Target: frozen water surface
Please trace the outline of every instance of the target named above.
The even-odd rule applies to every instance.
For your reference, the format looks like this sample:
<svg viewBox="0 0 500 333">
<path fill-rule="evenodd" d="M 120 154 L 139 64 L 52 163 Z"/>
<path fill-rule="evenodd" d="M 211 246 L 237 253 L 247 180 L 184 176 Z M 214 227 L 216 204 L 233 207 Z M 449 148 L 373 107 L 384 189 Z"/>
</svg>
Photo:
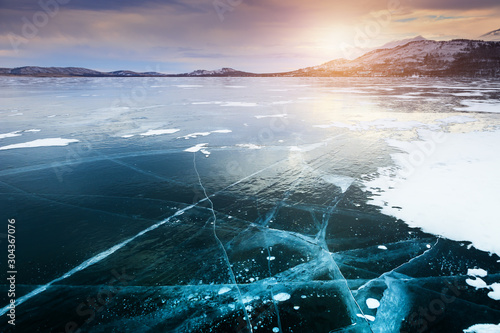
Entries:
<svg viewBox="0 0 500 333">
<path fill-rule="evenodd" d="M 4 218 L 16 218 L 17 287 L 16 328 L 7 325 L 7 284 L 1 285 L 0 332 L 15 332 L 200 332 L 480 332 L 497 329 L 500 318 L 499 232 L 496 208 L 499 195 L 498 160 L 500 83 L 488 80 L 323 78 L 15 78 L 0 78 L 0 161 L 0 209 Z M 7 247 L 6 238 L 0 234 L 0 246 Z M 137 88 L 146 93 L 138 97 Z"/>
</svg>

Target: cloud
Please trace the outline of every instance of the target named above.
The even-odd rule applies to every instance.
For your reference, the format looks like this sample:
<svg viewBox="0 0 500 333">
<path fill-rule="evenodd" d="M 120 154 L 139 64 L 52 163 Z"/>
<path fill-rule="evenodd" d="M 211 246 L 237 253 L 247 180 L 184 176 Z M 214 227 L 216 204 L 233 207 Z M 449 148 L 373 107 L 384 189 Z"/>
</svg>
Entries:
<svg viewBox="0 0 500 333">
<path fill-rule="evenodd" d="M 471 10 L 500 8 L 500 2 L 497 0 L 476 0 L 472 1 L 468 0 L 438 0 L 440 1 L 432 0 L 413 0 L 411 4 L 413 8 L 420 9 L 457 10 Z"/>
<path fill-rule="evenodd" d="M 116 69 L 117 64 L 137 64 L 148 62 L 177 66 L 179 72 L 202 68 L 231 67 L 249 71 L 266 71 L 289 70 L 318 64 L 343 56 L 339 46 L 343 43 L 352 44 L 357 33 L 373 26 L 374 22 L 389 9 L 387 0 L 353 0 L 346 2 L 319 0 L 308 2 L 301 0 L 222 0 L 228 7 L 221 13 L 214 5 L 213 0 L 194 0 L 96 1 L 70 0 L 67 5 L 61 5 L 58 13 L 54 15 L 19 47 L 16 60 L 9 58 L 9 64 L 25 65 L 27 61 L 54 61 L 50 65 L 58 66 L 63 57 L 66 64 L 72 59 L 75 66 L 93 65 L 101 61 L 100 67 L 106 67 L 110 70 Z M 497 29 L 499 10 L 497 1 L 482 0 L 474 2 L 440 0 L 440 5 L 448 9 L 431 9 L 438 0 L 401 0 L 398 10 L 390 13 L 390 21 L 377 28 L 375 35 L 371 37 L 369 47 L 381 45 L 391 40 L 412 37 L 421 34 L 428 38 L 473 38 L 492 30 Z M 19 0 L 0 0 L 3 7 L 0 16 L 0 50 L 11 49 L 9 35 L 15 34 L 22 37 L 28 20 L 32 25 L 35 12 L 43 10 L 37 1 Z M 12 52 L 3 51 L 0 55 L 0 59 L 5 61 Z M 477 9 L 460 9 L 459 7 L 473 8 L 477 4 Z"/>
</svg>

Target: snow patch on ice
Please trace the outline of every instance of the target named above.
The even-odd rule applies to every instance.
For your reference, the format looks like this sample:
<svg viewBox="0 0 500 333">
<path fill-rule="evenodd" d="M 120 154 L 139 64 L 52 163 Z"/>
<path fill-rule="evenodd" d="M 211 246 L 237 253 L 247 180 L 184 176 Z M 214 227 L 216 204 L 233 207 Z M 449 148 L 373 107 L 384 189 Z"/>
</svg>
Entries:
<svg viewBox="0 0 500 333">
<path fill-rule="evenodd" d="M 474 279 L 466 279 L 465 282 L 469 285 L 476 288 L 476 289 L 480 289 L 487 288 L 488 286 L 481 278 L 477 277 Z"/>
<path fill-rule="evenodd" d="M 290 299 L 291 295 L 287 293 L 279 293 L 273 296 L 273 298 L 274 300 L 282 302 L 282 301 L 286 301 L 286 300 Z"/>
<path fill-rule="evenodd" d="M 500 226 L 493 217 L 497 215 L 496 200 L 500 195 L 500 178 L 495 176 L 500 168 L 500 155 L 495 153 L 498 149 L 497 145 L 500 140 L 500 132 L 442 133 L 418 131 L 422 141 L 412 142 L 389 140 L 388 144 L 399 149 L 403 152 L 391 155 L 397 167 L 379 168 L 378 178 L 365 181 L 367 188 L 375 194 L 370 200 L 370 203 L 380 206 L 384 214 L 391 215 L 401 219 L 411 226 L 420 227 L 425 231 L 457 241 L 470 241 L 478 249 L 500 254 L 500 243 L 497 236 L 500 232 Z"/>
<path fill-rule="evenodd" d="M 492 285 L 488 286 L 492 291 L 491 290 L 488 294 L 488 298 L 489 297 L 495 300 L 500 300 L 500 283 L 493 283 Z"/>
<path fill-rule="evenodd" d="M 221 295 L 226 293 L 232 290 L 230 289 L 232 288 L 227 287 L 223 287 L 218 291 L 218 295 Z"/>
<path fill-rule="evenodd" d="M 202 143 L 186 149 L 183 151 L 190 152 L 197 152 L 207 147 L 208 143 Z"/>
<path fill-rule="evenodd" d="M 256 115 L 255 117 L 256 119 L 271 118 L 284 118 L 288 116 L 288 114 L 275 114 L 271 115 Z"/>
<path fill-rule="evenodd" d="M 468 328 L 463 331 L 465 333 L 500 333 L 500 324 L 496 325 L 492 324 L 477 324 Z"/>
<path fill-rule="evenodd" d="M 237 147 L 252 149 L 260 149 L 263 147 L 258 145 L 252 144 L 236 144 Z"/>
<path fill-rule="evenodd" d="M 21 143 L 9 145 L 1 147 L 0 146 L 0 150 L 4 150 L 22 148 L 46 147 L 49 146 L 66 146 L 71 143 L 78 142 L 80 141 L 75 139 L 52 138 L 47 138 L 45 139 L 40 139 L 28 142 Z"/>
<path fill-rule="evenodd" d="M 19 134 L 20 131 L 16 131 L 8 133 L 0 134 L 0 139 L 4 139 L 5 138 L 21 136 L 23 134 Z"/>
<path fill-rule="evenodd" d="M 358 317 L 367 319 L 368 320 L 373 322 L 374 320 L 375 322 L 375 317 L 370 315 L 357 314 Z"/>
<path fill-rule="evenodd" d="M 379 307 L 380 306 L 380 302 L 376 299 L 372 298 L 368 298 L 366 301 L 367 307 L 370 309 L 375 309 Z"/>
<path fill-rule="evenodd" d="M 500 111 L 500 102 L 491 100 L 487 101 L 477 100 L 464 100 L 460 103 L 466 107 L 455 108 L 456 111 L 481 112 L 494 113 L 499 113 Z"/>
<path fill-rule="evenodd" d="M 378 248 L 379 249 L 383 250 L 387 250 L 388 248 L 387 247 L 383 245 L 379 245 Z"/>
<path fill-rule="evenodd" d="M 477 277 L 486 277 L 487 275 L 487 271 L 479 268 L 480 269 L 468 269 L 467 275 Z"/>
<path fill-rule="evenodd" d="M 142 133 L 139 135 L 146 136 L 150 136 L 168 134 L 172 134 L 177 132 L 181 130 L 179 129 L 160 129 L 156 130 L 150 130 L 144 133 Z"/>
<path fill-rule="evenodd" d="M 214 133 L 218 133 L 222 134 L 231 133 L 232 131 L 233 130 L 224 129 L 222 130 L 217 130 L 205 132 L 197 132 L 178 137 L 178 139 L 181 138 L 187 139 L 196 138 L 202 136 L 207 136 Z"/>
</svg>

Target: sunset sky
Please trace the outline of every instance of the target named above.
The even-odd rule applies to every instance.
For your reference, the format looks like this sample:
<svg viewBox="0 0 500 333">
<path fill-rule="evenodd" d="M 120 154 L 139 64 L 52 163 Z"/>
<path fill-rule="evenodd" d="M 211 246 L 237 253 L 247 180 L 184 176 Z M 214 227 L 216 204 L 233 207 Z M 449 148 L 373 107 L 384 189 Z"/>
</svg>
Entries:
<svg viewBox="0 0 500 333">
<path fill-rule="evenodd" d="M 354 0 L 344 1 L 322 0 L 154 0 L 147 1 L 133 0 L 0 0 L 0 67 L 16 67 L 28 65 L 45 66 L 75 66 L 107 71 L 125 69 L 140 71 L 159 71 L 165 73 L 180 73 L 200 69 L 212 69 L 227 67 L 254 72 L 270 72 L 291 70 L 319 64 L 341 57 L 352 58 L 364 50 L 378 46 L 390 41 L 414 37 L 420 35 L 428 39 L 445 40 L 456 38 L 477 38 L 481 35 L 500 28 L 500 0 Z"/>
</svg>

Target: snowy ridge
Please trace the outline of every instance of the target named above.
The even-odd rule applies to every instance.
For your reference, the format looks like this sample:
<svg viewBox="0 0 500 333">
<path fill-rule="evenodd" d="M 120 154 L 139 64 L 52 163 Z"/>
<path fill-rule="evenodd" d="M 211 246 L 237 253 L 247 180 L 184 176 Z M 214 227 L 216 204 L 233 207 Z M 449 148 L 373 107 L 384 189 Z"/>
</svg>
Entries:
<svg viewBox="0 0 500 333">
<path fill-rule="evenodd" d="M 490 41 L 464 40 L 438 41 L 420 39 L 390 48 L 393 44 L 387 44 L 381 48 L 369 52 L 353 60 L 340 59 L 331 61 L 319 66 L 305 68 L 291 73 L 290 76 L 383 76 L 406 75 L 482 75 L 493 76 L 500 75 L 499 62 L 496 55 L 500 52 L 500 43 Z"/>
<path fill-rule="evenodd" d="M 495 30 L 480 36 L 479 38 L 486 41 L 500 41 L 500 29 L 496 29 L 498 30 Z"/>
</svg>

